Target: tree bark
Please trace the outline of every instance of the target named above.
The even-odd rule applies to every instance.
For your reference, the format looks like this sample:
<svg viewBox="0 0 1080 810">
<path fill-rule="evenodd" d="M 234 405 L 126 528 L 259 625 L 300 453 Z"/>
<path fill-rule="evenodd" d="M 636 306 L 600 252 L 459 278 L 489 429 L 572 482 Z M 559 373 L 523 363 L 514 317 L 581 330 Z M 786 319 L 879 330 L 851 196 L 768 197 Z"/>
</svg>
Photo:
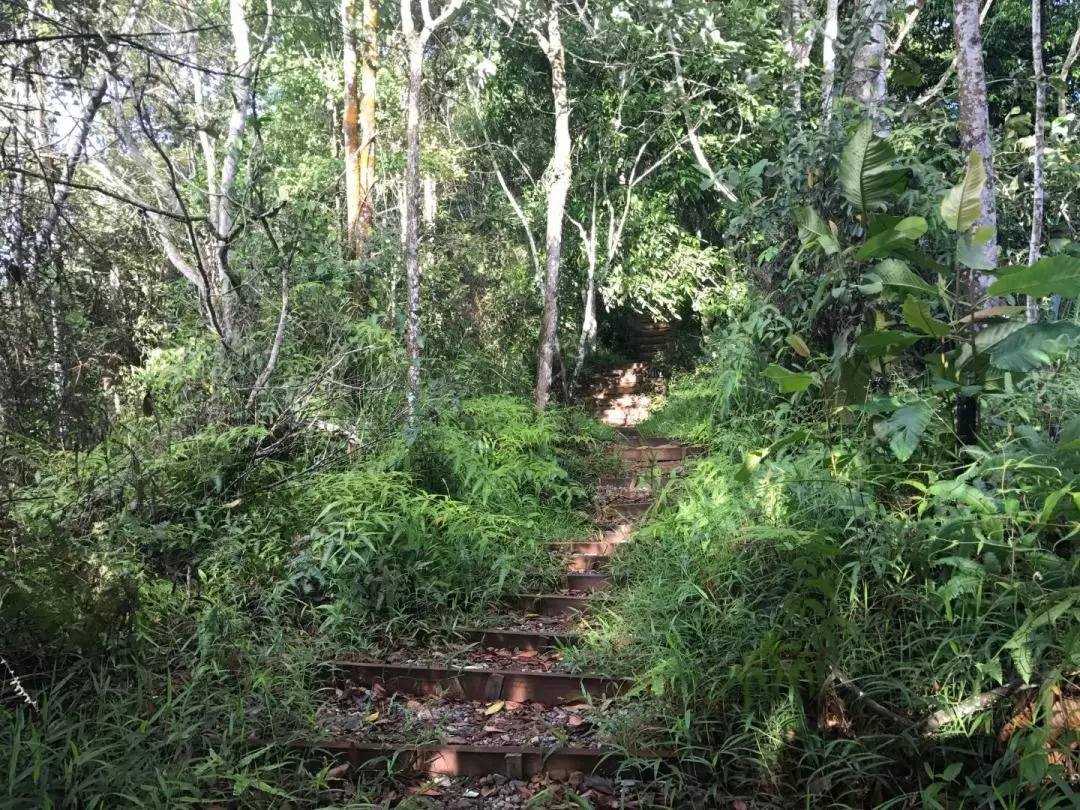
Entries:
<svg viewBox="0 0 1080 810">
<path fill-rule="evenodd" d="M 1062 88 L 1059 92 L 1058 101 L 1058 117 L 1063 118 L 1067 115 L 1069 98 L 1068 85 L 1069 74 L 1078 57 L 1080 57 L 1080 26 L 1078 26 L 1071 42 L 1070 48 L 1063 63 L 1059 78 L 1060 78 Z"/>
<path fill-rule="evenodd" d="M 342 132 L 344 147 L 344 169 L 346 202 L 345 251 L 347 258 L 355 259 L 359 256 L 363 239 L 360 212 L 361 199 L 360 180 L 359 91 L 358 66 L 358 44 L 356 10 L 358 0 L 342 0 L 340 9 L 343 45 L 344 98 L 342 122 Z"/>
<path fill-rule="evenodd" d="M 954 33 L 956 42 L 961 151 L 965 157 L 974 149 L 983 157 L 987 180 L 982 193 L 982 213 L 974 225 L 978 227 L 989 226 L 994 233 L 980 248 L 985 258 L 992 266 L 996 266 L 997 256 L 995 177 L 988 111 L 987 91 L 981 47 L 979 10 L 976 0 L 954 0 Z M 968 292 L 969 305 L 975 306 L 991 282 L 991 277 L 981 272 L 972 272 Z"/>
<path fill-rule="evenodd" d="M 696 161 L 700 169 L 712 182 L 714 187 L 731 202 L 736 202 L 737 198 L 730 188 L 719 179 L 704 151 L 697 130 L 697 125 L 693 120 L 689 106 L 689 98 L 686 88 L 681 58 L 673 35 L 669 29 L 668 34 L 668 40 L 674 67 L 676 89 L 679 95 L 688 139 Z M 829 2 L 838 2 L 838 0 L 829 0 Z"/>
<path fill-rule="evenodd" d="M 947 68 L 936 83 L 917 98 L 915 102 L 916 106 L 924 106 L 941 93 L 956 70 L 957 66 L 957 57 L 955 55 Z M 994 0 L 985 0 L 979 15 L 979 24 L 984 24 Z"/>
<path fill-rule="evenodd" d="M 827 0 L 822 49 L 822 66 L 823 70 L 821 91 L 822 101 L 822 120 L 823 128 L 827 128 L 832 118 L 834 104 L 836 75 L 836 50 L 839 32 L 838 20 L 839 14 L 839 0 Z"/>
<path fill-rule="evenodd" d="M 361 20 L 357 20 L 357 0 L 341 0 L 341 23 L 343 35 L 344 103 L 342 125 L 346 195 L 346 256 L 351 259 L 360 259 L 373 227 L 373 198 L 375 175 L 376 102 L 378 45 L 377 38 L 378 0 L 362 0 Z"/>
<path fill-rule="evenodd" d="M 400 0 L 401 25 L 407 52 L 406 133 L 406 163 L 402 205 L 404 214 L 403 231 L 405 267 L 407 284 L 406 319 L 406 351 L 408 362 L 406 385 L 406 413 L 408 428 L 415 429 L 419 416 L 421 331 L 420 317 L 421 307 L 421 272 L 419 250 L 421 186 L 420 168 L 421 98 L 424 50 L 433 32 L 446 21 L 464 4 L 464 0 L 449 0 L 437 17 L 432 14 L 429 0 L 419 0 L 424 24 L 421 29 L 417 27 L 414 20 L 411 0 Z"/>
<path fill-rule="evenodd" d="M 1033 68 L 1036 92 L 1034 123 L 1034 161 L 1032 203 L 1032 220 L 1028 260 L 1031 265 L 1039 259 L 1043 234 L 1045 201 L 1044 196 L 1045 132 L 1046 80 L 1043 57 L 1042 24 L 1042 0 L 1032 0 L 1031 20 L 1032 24 L 1032 46 Z M 1036 322 L 1039 317 L 1039 299 L 1028 295 L 1027 302 L 1027 318 L 1029 322 Z"/>
<path fill-rule="evenodd" d="M 547 17 L 547 35 L 537 32 L 537 38 L 550 64 L 555 123 L 554 144 L 550 167 L 547 207 L 547 221 L 544 302 L 535 391 L 535 406 L 539 411 L 545 408 L 549 400 L 558 323 L 558 288 L 565 205 L 571 178 L 571 143 L 569 129 L 569 106 L 565 66 L 565 54 L 561 38 L 558 0 L 552 0 Z"/>
<path fill-rule="evenodd" d="M 886 31 L 887 13 L 887 0 L 861 0 L 857 13 L 860 43 L 854 55 L 847 90 L 847 95 L 860 101 L 864 107 L 867 117 L 873 121 L 878 134 L 883 135 L 888 132 L 881 115 L 881 109 L 885 102 L 887 93 L 886 73 L 887 65 Z"/>
<path fill-rule="evenodd" d="M 377 81 L 379 54 L 378 47 L 378 22 L 379 0 L 363 0 L 363 57 L 361 65 L 361 91 L 359 115 L 360 133 L 359 158 L 360 200 L 360 227 L 362 240 L 365 245 L 374 228 L 374 198 L 376 185 L 377 91 Z"/>
<path fill-rule="evenodd" d="M 889 53 L 894 54 L 898 53 L 907 37 L 913 29 L 916 22 L 925 4 L 925 0 L 909 0 L 907 13 L 896 38 L 889 48 Z"/>
<path fill-rule="evenodd" d="M 406 162 L 404 192 L 405 201 L 404 212 L 405 269 L 407 290 L 406 301 L 406 352 L 408 359 L 406 390 L 406 411 L 409 427 L 415 427 L 418 415 L 420 384 L 420 343 L 421 273 L 419 252 L 421 180 L 420 175 L 420 98 L 422 83 L 423 43 L 417 35 L 407 42 L 408 61 L 406 115 Z M 402 0 L 403 8 L 410 0 Z"/>
<path fill-rule="evenodd" d="M 812 45 L 812 32 L 804 30 L 806 19 L 804 0 L 785 0 L 785 38 L 784 45 L 785 51 L 792 61 L 791 70 L 785 81 L 785 88 L 792 102 L 792 109 L 799 113 L 802 108 L 803 77 L 805 69 L 809 63 L 809 56 Z"/>
</svg>

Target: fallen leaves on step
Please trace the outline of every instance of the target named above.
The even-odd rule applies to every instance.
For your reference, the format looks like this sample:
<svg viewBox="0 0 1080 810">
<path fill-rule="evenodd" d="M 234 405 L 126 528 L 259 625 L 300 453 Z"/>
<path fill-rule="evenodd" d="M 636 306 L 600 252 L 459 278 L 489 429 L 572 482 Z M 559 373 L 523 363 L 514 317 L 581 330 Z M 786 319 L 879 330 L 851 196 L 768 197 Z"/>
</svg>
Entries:
<svg viewBox="0 0 1080 810">
<path fill-rule="evenodd" d="M 489 716 L 495 714 L 499 712 L 503 709 L 505 705 L 505 701 L 500 700 L 495 702 L 491 704 L 485 709 L 484 714 Z"/>
</svg>

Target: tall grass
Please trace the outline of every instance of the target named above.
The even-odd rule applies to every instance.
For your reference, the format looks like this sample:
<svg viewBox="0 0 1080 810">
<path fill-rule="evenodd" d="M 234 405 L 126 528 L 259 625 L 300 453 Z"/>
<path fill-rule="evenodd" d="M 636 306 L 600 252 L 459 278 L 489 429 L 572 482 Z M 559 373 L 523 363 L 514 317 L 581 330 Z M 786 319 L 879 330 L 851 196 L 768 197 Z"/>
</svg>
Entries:
<svg viewBox="0 0 1080 810">
<path fill-rule="evenodd" d="M 180 424 L 135 420 L 89 453 L 25 453 L 37 463 L 10 516 L 14 538 L 3 552 L 0 594 L 0 648 L 39 709 L 6 688 L 0 697 L 0 761 L 7 770 L 0 805 L 13 807 L 165 807 L 222 805 L 262 808 L 287 799 L 300 807 L 324 803 L 325 773 L 283 747 L 289 740 L 312 733 L 320 662 L 378 639 L 412 637 L 475 617 L 508 594 L 539 588 L 557 575 L 545 541 L 583 526 L 588 457 L 600 458 L 603 435 L 570 437 L 581 417 L 559 410 L 538 418 L 525 403 L 498 398 L 465 402 L 422 426 L 415 444 L 385 442 L 373 451 L 327 454 L 324 437 L 315 442 L 253 425 L 214 424 L 187 432 Z"/>
</svg>

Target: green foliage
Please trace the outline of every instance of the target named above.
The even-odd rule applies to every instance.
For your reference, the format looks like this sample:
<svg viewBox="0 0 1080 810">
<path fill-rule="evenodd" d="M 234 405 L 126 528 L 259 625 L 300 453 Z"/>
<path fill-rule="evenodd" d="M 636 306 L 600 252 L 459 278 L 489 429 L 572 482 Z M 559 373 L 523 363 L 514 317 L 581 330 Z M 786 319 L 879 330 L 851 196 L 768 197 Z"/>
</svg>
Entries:
<svg viewBox="0 0 1080 810">
<path fill-rule="evenodd" d="M 867 119 L 857 129 L 845 147 L 840 160 L 839 179 L 843 195 L 855 209 L 865 215 L 884 209 L 901 188 L 906 172 L 896 167 L 896 155 L 887 141 L 876 136 L 873 131 L 873 123 Z"/>
<path fill-rule="evenodd" d="M 942 220 L 950 230 L 960 233 L 968 231 L 982 214 L 982 195 L 987 179 L 983 158 L 977 151 L 973 150 L 969 153 L 966 171 L 961 182 L 952 188 L 941 201 L 940 212 Z"/>
</svg>

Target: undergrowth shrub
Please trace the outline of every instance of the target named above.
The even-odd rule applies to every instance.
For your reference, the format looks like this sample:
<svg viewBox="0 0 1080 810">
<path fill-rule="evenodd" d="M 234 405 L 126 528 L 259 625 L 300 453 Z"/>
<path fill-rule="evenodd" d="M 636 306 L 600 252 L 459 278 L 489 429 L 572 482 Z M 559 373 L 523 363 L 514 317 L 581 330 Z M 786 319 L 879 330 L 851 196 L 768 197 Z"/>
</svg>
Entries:
<svg viewBox="0 0 1080 810">
<path fill-rule="evenodd" d="M 346 401 L 308 398 L 302 408 L 282 411 L 267 425 L 225 420 L 200 424 L 176 404 L 194 384 L 184 371 L 159 388 L 161 405 L 118 424 L 102 444 L 86 452 L 49 452 L 9 437 L 2 446 L 5 458 L 18 456 L 25 481 L 5 517 L 13 536 L 0 553 L 0 652 L 38 708 L 6 689 L 0 703 L 0 759 L 8 764 L 7 807 L 173 807 L 193 804 L 261 808 L 285 799 L 315 807 L 326 777 L 276 745 L 312 732 L 321 661 L 379 638 L 413 637 L 473 618 L 509 594 L 542 589 L 558 576 L 545 542 L 583 527 L 586 473 L 600 458 L 609 433 L 589 426 L 579 412 L 558 410 L 538 417 L 528 404 L 507 398 L 466 400 L 434 421 L 423 423 L 411 449 L 405 436 L 380 437 L 377 403 L 349 414 Z M 252 738 L 273 740 L 272 747 L 250 748 Z"/>
</svg>

